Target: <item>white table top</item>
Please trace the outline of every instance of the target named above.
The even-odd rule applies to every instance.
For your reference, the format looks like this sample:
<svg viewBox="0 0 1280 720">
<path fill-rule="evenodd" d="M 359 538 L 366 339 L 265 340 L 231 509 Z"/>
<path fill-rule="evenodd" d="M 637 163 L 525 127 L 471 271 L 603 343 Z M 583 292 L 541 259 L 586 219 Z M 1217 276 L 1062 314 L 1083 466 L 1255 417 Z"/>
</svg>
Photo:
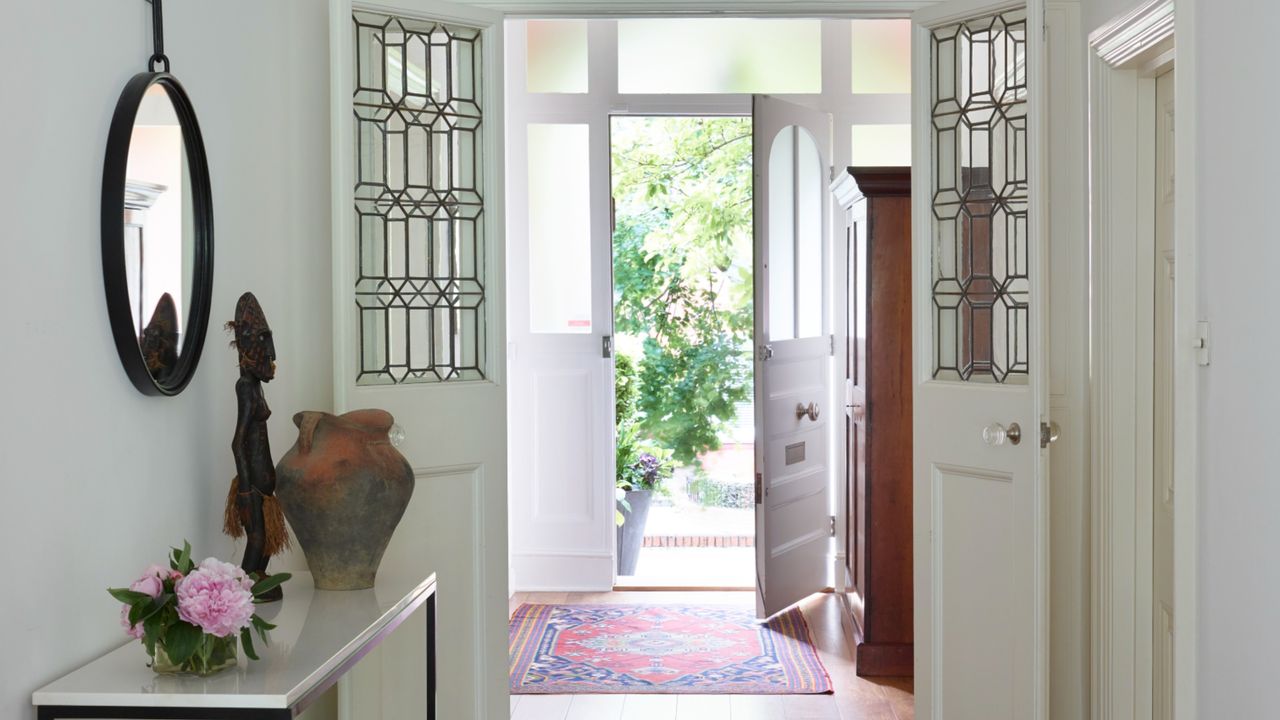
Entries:
<svg viewBox="0 0 1280 720">
<path fill-rule="evenodd" d="M 382 632 L 406 609 L 423 603 L 435 585 L 435 574 L 416 578 L 379 574 L 374 589 L 355 591 L 315 591 L 310 573 L 295 573 L 284 585 L 284 601 L 258 606 L 258 614 L 279 627 L 269 633 L 270 644 L 264 648 L 255 634 L 255 649 L 261 660 L 249 661 L 241 650 L 238 666 L 207 678 L 155 674 L 147 665 L 149 659 L 140 641 L 132 641 L 34 692 L 31 700 L 37 706 L 289 708 L 322 683 L 345 662 L 372 643 L 380 641 Z"/>
</svg>

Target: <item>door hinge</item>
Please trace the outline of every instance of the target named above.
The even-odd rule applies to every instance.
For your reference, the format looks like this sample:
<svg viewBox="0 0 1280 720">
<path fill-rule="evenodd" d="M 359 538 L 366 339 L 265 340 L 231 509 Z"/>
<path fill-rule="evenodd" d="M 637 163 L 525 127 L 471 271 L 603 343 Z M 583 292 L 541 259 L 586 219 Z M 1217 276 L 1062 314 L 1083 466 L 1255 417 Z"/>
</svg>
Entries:
<svg viewBox="0 0 1280 720">
<path fill-rule="evenodd" d="M 757 360 L 763 362 L 768 360 L 773 357 L 773 349 L 771 345 L 767 344 L 762 344 L 757 347 Z"/>
<path fill-rule="evenodd" d="M 754 502 L 758 505 L 763 503 L 763 482 L 762 473 L 756 471 L 755 475 L 754 486 Z"/>
<path fill-rule="evenodd" d="M 829 335 L 830 345 L 830 354 L 833 358 L 836 354 L 836 342 L 834 334 Z"/>
<path fill-rule="evenodd" d="M 613 350 L 612 335 L 605 335 L 601 337 L 602 343 L 602 358 L 609 358 L 613 357 Z"/>
<path fill-rule="evenodd" d="M 836 529 L 836 516 L 832 515 L 833 516 L 829 516 L 829 529 L 830 537 L 836 537 L 837 534 Z"/>
</svg>

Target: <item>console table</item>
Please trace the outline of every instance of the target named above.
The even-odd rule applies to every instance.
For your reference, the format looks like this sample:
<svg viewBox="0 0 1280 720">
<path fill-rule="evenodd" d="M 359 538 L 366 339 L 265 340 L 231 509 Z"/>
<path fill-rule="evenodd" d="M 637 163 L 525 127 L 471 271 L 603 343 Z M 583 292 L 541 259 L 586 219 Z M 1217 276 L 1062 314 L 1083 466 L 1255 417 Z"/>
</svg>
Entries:
<svg viewBox="0 0 1280 720">
<path fill-rule="evenodd" d="M 269 633 L 270 645 L 254 644 L 260 660 L 248 661 L 242 651 L 239 666 L 207 678 L 155 674 L 147 665 L 148 658 L 142 644 L 134 640 L 32 693 L 39 720 L 83 718 L 125 718 L 141 720 L 283 720 L 295 718 L 418 609 L 426 607 L 426 720 L 435 720 L 436 674 L 436 575 L 418 578 L 379 575 L 375 588 L 358 591 L 315 591 L 310 573 L 296 573 L 285 585 L 285 598 L 280 602 L 259 606 L 258 614 L 279 627 Z"/>
</svg>

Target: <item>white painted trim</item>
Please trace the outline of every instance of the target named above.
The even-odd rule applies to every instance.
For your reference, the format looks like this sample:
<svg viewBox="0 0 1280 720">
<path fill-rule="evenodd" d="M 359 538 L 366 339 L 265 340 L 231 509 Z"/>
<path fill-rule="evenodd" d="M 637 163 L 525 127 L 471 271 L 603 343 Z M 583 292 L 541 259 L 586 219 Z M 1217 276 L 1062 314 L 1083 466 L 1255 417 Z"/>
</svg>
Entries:
<svg viewBox="0 0 1280 720">
<path fill-rule="evenodd" d="M 507 16 L 518 18 L 557 17 L 590 18 L 613 17 L 674 16 L 689 17 L 726 15 L 772 17 L 905 17 L 915 10 L 935 4 L 935 0 L 702 0 L 698 2 L 687 2 L 683 0 L 472 0 L 471 4 L 504 12 Z"/>
<path fill-rule="evenodd" d="M 1174 27 L 1174 3 L 1170 0 L 1149 0 L 1137 8 L 1108 22 L 1090 34 L 1089 42 L 1095 53 L 1103 62 L 1113 67 L 1124 67 L 1135 58 L 1159 50 L 1173 39 Z"/>
<path fill-rule="evenodd" d="M 1154 151 L 1154 76 L 1172 65 L 1175 26 L 1178 56 L 1184 68 L 1194 68 L 1193 0 L 1178 0 L 1182 10 L 1175 17 L 1173 0 L 1151 0 L 1090 33 L 1091 219 L 1093 282 L 1091 344 L 1093 348 L 1092 467 L 1093 518 L 1093 718 L 1100 720 L 1145 720 L 1151 714 L 1151 441 L 1154 424 L 1151 416 L 1153 219 Z M 1195 72 L 1175 74 L 1177 113 L 1175 128 L 1176 177 L 1174 390 L 1175 394 L 1174 472 L 1179 501 L 1175 504 L 1175 674 L 1184 681 L 1175 684 L 1175 717 L 1181 720 L 1196 718 L 1196 555 L 1198 384 L 1192 341 L 1196 330 L 1198 271 L 1195 225 Z"/>
<path fill-rule="evenodd" d="M 1049 404 L 1046 418 L 1059 424 L 1062 434 L 1049 453 L 1050 558 L 1049 714 L 1051 718 L 1087 718 L 1090 699 L 1089 643 L 1089 432 L 1088 304 L 1087 97 L 1086 57 L 1080 3 L 1076 0 L 1046 0 L 1048 94 L 1045 167 L 1052 169 L 1048 181 L 1049 263 L 1053 270 L 1049 285 Z"/>
</svg>

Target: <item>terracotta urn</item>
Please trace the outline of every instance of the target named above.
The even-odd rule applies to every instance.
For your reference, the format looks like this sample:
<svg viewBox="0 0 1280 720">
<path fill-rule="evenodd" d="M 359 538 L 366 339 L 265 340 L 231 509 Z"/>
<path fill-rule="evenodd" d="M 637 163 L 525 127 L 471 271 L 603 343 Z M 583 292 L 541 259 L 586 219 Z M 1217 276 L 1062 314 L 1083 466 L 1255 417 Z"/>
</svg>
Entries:
<svg viewBox="0 0 1280 720">
<path fill-rule="evenodd" d="M 410 500 L 415 485 L 410 465 L 388 438 L 395 419 L 383 410 L 365 409 L 336 416 L 327 412 L 303 411 L 292 417 L 300 432 L 296 443 L 278 463 L 276 496 L 306 558 L 318 590 L 354 590 L 372 587 L 384 552 Z"/>
</svg>

